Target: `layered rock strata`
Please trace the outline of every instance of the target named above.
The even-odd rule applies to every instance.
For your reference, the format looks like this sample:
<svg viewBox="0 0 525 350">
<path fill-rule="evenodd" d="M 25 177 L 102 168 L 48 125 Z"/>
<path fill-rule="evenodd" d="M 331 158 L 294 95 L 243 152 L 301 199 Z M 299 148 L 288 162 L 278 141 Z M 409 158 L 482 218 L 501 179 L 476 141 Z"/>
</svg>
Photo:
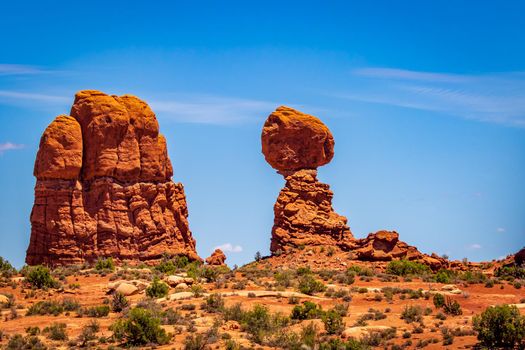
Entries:
<svg viewBox="0 0 525 350">
<path fill-rule="evenodd" d="M 39 264 L 58 265 L 91 262 L 100 257 L 112 257 L 117 260 L 144 261 L 156 260 L 165 254 L 172 255 L 184 255 L 193 260 L 199 260 L 187 219 L 188 214 L 183 185 L 172 181 L 173 169 L 167 153 L 166 140 L 159 132 L 159 127 L 155 114 L 145 102 L 132 95 L 110 96 L 98 91 L 89 90 L 77 92 L 70 116 L 62 115 L 57 117 L 46 129 L 41 139 L 34 170 L 36 179 L 35 200 L 31 216 L 31 237 L 25 261 L 30 265 Z"/>
</svg>

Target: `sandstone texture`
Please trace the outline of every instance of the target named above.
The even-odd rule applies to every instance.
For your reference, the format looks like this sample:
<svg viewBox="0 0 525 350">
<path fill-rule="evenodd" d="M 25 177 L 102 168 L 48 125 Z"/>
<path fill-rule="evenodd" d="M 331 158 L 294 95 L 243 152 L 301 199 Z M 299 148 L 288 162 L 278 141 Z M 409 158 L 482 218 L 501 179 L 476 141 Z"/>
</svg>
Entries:
<svg viewBox="0 0 525 350">
<path fill-rule="evenodd" d="M 329 129 L 317 118 L 300 112 L 288 107 L 281 106 L 269 116 L 264 125 L 261 137 L 262 143 L 262 151 L 268 163 L 285 177 L 286 182 L 285 187 L 281 190 L 274 208 L 275 217 L 272 232 L 271 249 L 272 253 L 283 252 L 303 246 L 320 245 L 336 245 L 339 241 L 351 239 L 352 235 L 348 226 L 346 218 L 335 213 L 331 204 L 333 195 L 328 185 L 317 181 L 317 167 L 328 163 L 334 155 L 334 139 Z"/>
<path fill-rule="evenodd" d="M 158 260 L 163 255 L 184 255 L 193 260 L 199 260 L 187 219 L 188 214 L 183 185 L 172 181 L 173 169 L 167 153 L 166 140 L 159 132 L 159 126 L 154 113 L 145 102 L 131 95 L 111 96 L 98 91 L 89 90 L 77 92 L 70 116 L 62 115 L 57 117 L 46 129 L 41 139 L 34 170 L 36 179 L 35 200 L 31 216 L 31 237 L 25 261 L 30 265 L 39 264 L 57 265 L 90 262 L 100 257 L 112 257 L 117 260 L 144 261 Z"/>
<path fill-rule="evenodd" d="M 225 265 L 226 256 L 225 256 L 224 252 L 220 249 L 215 249 L 211 256 L 207 258 L 205 260 L 208 265 L 221 266 Z"/>
</svg>

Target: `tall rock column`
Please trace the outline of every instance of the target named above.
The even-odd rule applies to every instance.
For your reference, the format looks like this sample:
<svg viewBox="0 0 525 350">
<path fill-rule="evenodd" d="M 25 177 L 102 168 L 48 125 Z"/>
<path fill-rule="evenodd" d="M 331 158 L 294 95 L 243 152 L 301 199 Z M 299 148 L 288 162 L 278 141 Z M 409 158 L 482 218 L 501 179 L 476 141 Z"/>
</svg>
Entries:
<svg viewBox="0 0 525 350">
<path fill-rule="evenodd" d="M 322 245 L 335 246 L 344 241 L 348 241 L 353 239 L 352 233 L 347 225 L 347 219 L 334 211 L 332 207 L 332 200 L 333 194 L 328 185 L 317 181 L 317 167 L 321 166 L 330 162 L 334 154 L 334 139 L 329 129 L 318 118 L 303 113 L 288 107 L 281 106 L 272 113 L 265 122 L 262 132 L 262 151 L 267 162 L 281 174 L 286 180 L 285 187 L 281 190 L 274 208 L 275 219 L 272 231 L 271 248 L 272 254 L 278 251 L 286 252 L 302 246 Z"/>
<path fill-rule="evenodd" d="M 41 139 L 34 170 L 37 180 L 35 188 L 35 200 L 31 216 L 31 237 L 25 261 L 30 265 L 39 264 L 58 265 L 91 262 L 100 257 L 112 257 L 119 261 L 148 261 L 160 259 L 163 254 L 184 255 L 193 260 L 199 260 L 187 219 L 188 213 L 183 186 L 172 181 L 173 169 L 167 153 L 166 140 L 159 132 L 159 126 L 154 113 L 145 102 L 131 95 L 111 96 L 98 91 L 89 90 L 77 92 L 70 116 L 60 115 L 46 129 Z"/>
</svg>

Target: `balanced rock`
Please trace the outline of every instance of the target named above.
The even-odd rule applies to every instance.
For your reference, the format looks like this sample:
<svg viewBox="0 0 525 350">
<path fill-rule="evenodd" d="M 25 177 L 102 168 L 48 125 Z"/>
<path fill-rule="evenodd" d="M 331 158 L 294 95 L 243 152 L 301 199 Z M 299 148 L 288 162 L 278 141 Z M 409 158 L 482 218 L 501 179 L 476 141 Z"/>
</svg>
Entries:
<svg viewBox="0 0 525 350">
<path fill-rule="evenodd" d="M 225 265 L 226 256 L 225 256 L 224 252 L 220 249 L 215 249 L 211 256 L 207 258 L 205 260 L 208 265 L 220 266 Z"/>
<path fill-rule="evenodd" d="M 111 96 L 98 91 L 89 90 L 77 92 L 70 116 L 60 115 L 47 128 L 42 136 L 35 164 L 34 174 L 37 179 L 35 190 L 35 200 L 31 216 L 31 237 L 25 261 L 30 265 L 41 264 L 56 265 L 92 262 L 101 257 L 112 257 L 118 261 L 147 261 L 158 260 L 165 254 L 186 256 L 191 260 L 199 260 L 187 219 L 188 211 L 182 184 L 172 182 L 173 169 L 167 153 L 166 140 L 159 132 L 159 126 L 154 113 L 145 102 L 131 95 Z"/>
<path fill-rule="evenodd" d="M 281 106 L 269 116 L 264 125 L 262 133 L 262 151 L 268 163 L 282 174 L 286 181 L 285 187 L 281 190 L 274 208 L 274 225 L 272 230 L 271 253 L 283 252 L 303 246 L 328 245 L 336 245 L 342 241 L 351 240 L 352 236 L 345 217 L 335 213 L 332 207 L 332 200 L 333 194 L 328 185 L 318 181 L 316 168 L 329 162 L 334 154 L 334 142 L 331 132 L 318 118 L 300 112 L 288 107 Z"/>
<path fill-rule="evenodd" d="M 334 154 L 334 139 L 328 127 L 315 117 L 285 106 L 280 106 L 270 115 L 263 126 L 262 137 L 262 151 L 267 162 L 274 168 L 282 172 L 291 171 L 295 171 L 303 169 L 315 169 L 330 162 Z"/>
</svg>

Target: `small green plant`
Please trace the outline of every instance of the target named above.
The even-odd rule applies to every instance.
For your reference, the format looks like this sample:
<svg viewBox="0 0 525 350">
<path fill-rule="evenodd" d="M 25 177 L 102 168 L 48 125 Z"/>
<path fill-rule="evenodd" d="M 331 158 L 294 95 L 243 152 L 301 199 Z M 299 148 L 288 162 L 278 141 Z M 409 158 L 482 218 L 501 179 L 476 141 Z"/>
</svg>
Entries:
<svg viewBox="0 0 525 350">
<path fill-rule="evenodd" d="M 0 276 L 3 277 L 9 278 L 10 277 L 14 274 L 16 273 L 16 269 L 10 264 L 8 260 L 7 260 L 2 257 L 0 257 Z"/>
<path fill-rule="evenodd" d="M 433 297 L 433 302 L 434 306 L 438 309 L 442 307 L 444 307 L 443 306 L 445 302 L 445 297 L 442 295 L 444 294 L 436 293 Z"/>
<path fill-rule="evenodd" d="M 131 345 L 160 344 L 166 344 L 170 340 L 170 336 L 166 332 L 160 325 L 161 321 L 159 317 L 155 315 L 152 311 L 138 307 L 131 310 L 126 318 L 119 320 L 110 327 L 113 332 L 116 339 L 125 341 L 126 344 Z"/>
<path fill-rule="evenodd" d="M 435 277 L 436 282 L 440 283 L 444 283 L 446 284 L 451 283 L 452 276 L 452 272 L 448 270 L 439 270 Z"/>
<path fill-rule="evenodd" d="M 161 298 L 167 296 L 169 289 L 168 285 L 160 281 L 158 277 L 155 276 L 152 283 L 151 284 L 147 289 L 146 287 L 146 295 L 151 298 Z"/>
<path fill-rule="evenodd" d="M 39 301 L 29 307 L 26 314 L 27 316 L 40 315 L 52 315 L 57 316 L 64 312 L 64 308 L 62 304 L 56 301 Z"/>
<path fill-rule="evenodd" d="M 116 291 L 113 295 L 111 302 L 111 306 L 113 311 L 116 312 L 120 312 L 129 306 L 129 302 L 126 297 L 121 293 Z"/>
<path fill-rule="evenodd" d="M 95 306 L 83 309 L 81 313 L 89 317 L 95 317 L 97 318 L 109 316 L 110 308 L 108 305 L 98 305 L 100 306 Z"/>
<path fill-rule="evenodd" d="M 296 305 L 292 310 L 290 318 L 297 320 L 301 320 L 321 318 L 323 312 L 322 308 L 318 305 L 312 302 L 307 301 L 300 305 Z"/>
<path fill-rule="evenodd" d="M 204 306 L 205 310 L 211 313 L 214 313 L 222 311 L 224 307 L 224 300 L 221 294 L 215 293 L 210 295 L 206 298 L 206 300 Z"/>
<path fill-rule="evenodd" d="M 316 293 L 322 292 L 326 290 L 326 286 L 321 282 L 315 279 L 312 275 L 308 274 L 303 276 L 299 279 L 299 283 L 298 288 L 300 292 L 308 295 L 312 295 Z"/>
<path fill-rule="evenodd" d="M 430 272 L 430 268 L 423 264 L 416 262 L 405 260 L 395 260 L 388 263 L 386 271 L 387 273 L 399 276 L 415 275 L 419 274 L 428 273 Z"/>
<path fill-rule="evenodd" d="M 113 260 L 110 256 L 109 258 L 99 258 L 96 263 L 95 266 L 95 270 L 100 271 L 114 271 L 115 269 L 115 265 Z"/>
<path fill-rule="evenodd" d="M 443 311 L 447 314 L 455 316 L 461 315 L 462 313 L 461 307 L 459 303 L 457 301 L 447 297 L 443 306 Z"/>
<path fill-rule="evenodd" d="M 50 272 L 48 268 L 41 265 L 30 267 L 27 270 L 26 281 L 33 287 L 38 289 L 42 289 L 53 288 L 58 287 L 59 284 L 52 277 Z"/>
<path fill-rule="evenodd" d="M 344 323 L 342 318 L 340 314 L 334 310 L 329 310 L 323 315 L 322 320 L 323 321 L 326 333 L 332 335 L 337 334 L 337 335 L 341 334 L 344 329 Z"/>
<path fill-rule="evenodd" d="M 8 343 L 5 348 L 7 350 L 18 350 L 22 349 L 24 350 L 28 349 L 35 350 L 46 350 L 47 348 L 40 340 L 37 336 L 27 336 L 25 337 L 20 334 L 16 334 L 10 338 Z"/>
<path fill-rule="evenodd" d="M 419 306 L 405 306 L 400 318 L 404 320 L 407 323 L 420 322 L 423 320 L 422 316 L 423 312 L 423 309 Z"/>
<path fill-rule="evenodd" d="M 53 324 L 49 326 L 44 328 L 42 332 L 47 337 L 52 340 L 61 341 L 67 340 L 68 338 L 66 330 L 66 324 L 64 323 L 53 323 Z"/>
</svg>

